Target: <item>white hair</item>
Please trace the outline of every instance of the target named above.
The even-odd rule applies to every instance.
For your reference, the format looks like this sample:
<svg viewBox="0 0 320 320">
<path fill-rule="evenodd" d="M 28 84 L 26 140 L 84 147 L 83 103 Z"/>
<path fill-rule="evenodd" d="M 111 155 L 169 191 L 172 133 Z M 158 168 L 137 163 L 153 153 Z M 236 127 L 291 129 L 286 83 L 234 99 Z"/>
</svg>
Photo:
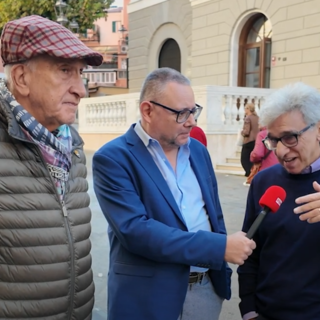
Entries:
<svg viewBox="0 0 320 320">
<path fill-rule="evenodd" d="M 287 113 L 297 110 L 301 113 L 304 120 L 307 125 L 320 121 L 320 94 L 318 90 L 301 82 L 297 82 L 286 86 L 277 90 L 269 96 L 267 98 L 260 113 L 260 117 L 259 121 L 262 126 L 268 126 L 280 116 Z"/>
</svg>

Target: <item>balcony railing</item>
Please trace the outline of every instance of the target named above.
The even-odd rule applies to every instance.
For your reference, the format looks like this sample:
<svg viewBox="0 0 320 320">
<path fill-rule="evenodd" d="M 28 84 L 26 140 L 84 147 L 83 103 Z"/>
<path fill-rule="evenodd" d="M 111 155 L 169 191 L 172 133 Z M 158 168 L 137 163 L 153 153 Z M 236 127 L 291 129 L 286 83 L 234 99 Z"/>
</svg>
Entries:
<svg viewBox="0 0 320 320">
<path fill-rule="evenodd" d="M 96 84 L 94 85 L 103 86 L 111 86 L 116 84 L 117 79 L 126 79 L 127 77 L 127 70 L 119 69 L 87 69 L 83 70 L 83 77 L 88 79 L 89 81 L 89 85 Z"/>
</svg>

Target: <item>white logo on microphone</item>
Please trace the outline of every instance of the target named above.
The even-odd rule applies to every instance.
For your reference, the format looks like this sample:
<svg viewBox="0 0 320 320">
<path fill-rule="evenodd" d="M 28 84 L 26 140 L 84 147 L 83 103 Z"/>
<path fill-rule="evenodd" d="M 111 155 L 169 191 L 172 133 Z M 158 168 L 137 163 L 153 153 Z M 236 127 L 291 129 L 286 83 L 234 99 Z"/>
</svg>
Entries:
<svg viewBox="0 0 320 320">
<path fill-rule="evenodd" d="M 278 199 L 277 197 L 276 202 L 278 205 L 279 206 L 281 206 L 282 202 L 282 201 L 279 197 Z"/>
</svg>

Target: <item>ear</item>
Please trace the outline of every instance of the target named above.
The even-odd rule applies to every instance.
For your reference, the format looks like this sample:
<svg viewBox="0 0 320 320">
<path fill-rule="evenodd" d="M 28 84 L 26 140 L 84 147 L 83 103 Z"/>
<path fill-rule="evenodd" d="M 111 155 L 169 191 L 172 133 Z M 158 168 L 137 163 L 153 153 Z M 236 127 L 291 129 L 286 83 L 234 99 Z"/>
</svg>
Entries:
<svg viewBox="0 0 320 320">
<path fill-rule="evenodd" d="M 151 121 L 153 110 L 154 109 L 151 103 L 147 101 L 143 101 L 140 105 L 140 112 L 142 120 L 146 122 L 146 123 L 150 123 Z"/>
<path fill-rule="evenodd" d="M 317 134 L 317 140 L 320 141 L 320 122 L 319 120 L 316 124 Z"/>
<path fill-rule="evenodd" d="M 11 71 L 12 87 L 14 91 L 14 95 L 18 97 L 18 96 L 22 96 L 24 97 L 28 96 L 30 91 L 29 88 L 27 80 L 27 76 L 28 72 L 31 72 L 28 67 L 22 64 L 17 64 L 12 66 Z"/>
</svg>

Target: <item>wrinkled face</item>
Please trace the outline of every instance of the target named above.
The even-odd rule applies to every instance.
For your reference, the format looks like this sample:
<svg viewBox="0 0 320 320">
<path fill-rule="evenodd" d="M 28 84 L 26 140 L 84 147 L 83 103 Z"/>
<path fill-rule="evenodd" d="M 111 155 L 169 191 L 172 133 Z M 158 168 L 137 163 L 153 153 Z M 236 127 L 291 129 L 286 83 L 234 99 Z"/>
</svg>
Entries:
<svg viewBox="0 0 320 320">
<path fill-rule="evenodd" d="M 192 128 L 196 123 L 193 114 L 190 114 L 189 118 L 183 123 L 176 123 L 177 114 L 156 105 L 152 105 L 153 110 L 150 125 L 151 130 L 149 135 L 158 140 L 164 150 L 176 149 L 188 142 L 189 135 Z M 189 85 L 184 85 L 173 82 L 169 82 L 166 86 L 164 91 L 161 97 L 155 97 L 154 100 L 168 107 L 178 111 L 186 109 L 192 110 L 195 106 L 194 94 L 192 89 Z"/>
<path fill-rule="evenodd" d="M 28 67 L 28 72 L 26 75 L 26 83 L 29 89 L 28 100 L 28 111 L 43 125 L 51 132 L 63 124 L 72 124 L 75 120 L 77 108 L 81 98 L 85 96 L 86 92 L 81 75 L 86 63 L 80 60 L 57 59 L 45 56 L 39 57 Z"/>
<path fill-rule="evenodd" d="M 275 153 L 279 161 L 288 172 L 294 174 L 298 174 L 320 157 L 320 149 L 319 145 L 320 137 L 320 123 L 315 123 L 317 124 L 298 136 L 298 144 L 293 147 L 286 147 L 279 141 L 276 148 Z M 282 115 L 275 120 L 272 124 L 268 126 L 268 136 L 274 138 L 280 138 L 286 135 L 297 133 L 306 127 L 307 125 L 304 121 L 300 111 L 294 111 Z"/>
</svg>

